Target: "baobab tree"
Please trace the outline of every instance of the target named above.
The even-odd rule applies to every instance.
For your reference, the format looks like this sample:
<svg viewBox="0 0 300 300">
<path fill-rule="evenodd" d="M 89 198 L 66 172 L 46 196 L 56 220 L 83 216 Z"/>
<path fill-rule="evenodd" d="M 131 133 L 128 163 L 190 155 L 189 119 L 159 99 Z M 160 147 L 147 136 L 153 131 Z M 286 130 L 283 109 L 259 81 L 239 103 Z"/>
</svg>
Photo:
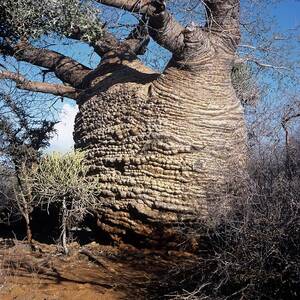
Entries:
<svg viewBox="0 0 300 300">
<path fill-rule="evenodd" d="M 72 0 L 58 1 L 52 0 L 35 2 L 27 0 L 15 1 L 6 0 L 0 3 L 1 37 L 0 50 L 2 54 L 43 68 L 44 72 L 52 72 L 62 83 L 37 82 L 26 78 L 23 74 L 2 68 L 0 78 L 14 81 L 19 89 L 53 94 L 74 99 L 80 108 L 75 123 L 74 139 L 76 147 L 87 152 L 86 160 L 90 167 L 90 176 L 97 175 L 101 187 L 99 191 L 98 222 L 102 229 L 114 237 L 131 234 L 155 240 L 164 236 L 174 224 L 206 218 L 210 206 L 221 205 L 217 201 L 217 192 L 223 190 L 229 173 L 244 167 L 246 136 L 243 111 L 232 84 L 231 73 L 240 36 L 240 0 L 207 0 L 199 1 L 205 10 L 206 24 L 202 26 L 194 23 L 184 26 L 169 12 L 166 1 L 160 0 L 108 0 L 86 1 Z M 77 61 L 58 52 L 35 46 L 34 39 L 52 32 L 89 44 L 102 59 L 96 69 L 90 69 Z M 126 39 L 120 41 L 97 17 L 96 2 L 134 14 L 140 19 Z M 139 55 L 145 54 L 150 37 L 159 45 L 172 53 L 172 57 L 162 73 L 158 73 L 141 62 Z"/>
</svg>

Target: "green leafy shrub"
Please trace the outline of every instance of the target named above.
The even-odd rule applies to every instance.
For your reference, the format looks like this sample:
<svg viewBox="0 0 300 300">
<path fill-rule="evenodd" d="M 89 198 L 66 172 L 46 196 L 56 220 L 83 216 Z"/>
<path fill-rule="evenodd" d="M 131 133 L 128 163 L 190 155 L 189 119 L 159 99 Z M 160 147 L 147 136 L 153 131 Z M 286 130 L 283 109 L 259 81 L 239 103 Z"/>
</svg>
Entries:
<svg viewBox="0 0 300 300">
<path fill-rule="evenodd" d="M 90 178 L 86 176 L 90 168 L 84 163 L 84 152 L 75 151 L 66 154 L 54 153 L 43 157 L 37 165 L 29 171 L 28 177 L 30 186 L 32 187 L 32 192 L 36 202 L 43 207 L 48 207 L 53 204 L 60 209 L 61 237 L 62 243 L 65 253 L 68 253 L 67 246 L 67 233 L 70 226 L 77 224 L 82 221 L 86 214 L 96 206 L 97 177 Z"/>
</svg>

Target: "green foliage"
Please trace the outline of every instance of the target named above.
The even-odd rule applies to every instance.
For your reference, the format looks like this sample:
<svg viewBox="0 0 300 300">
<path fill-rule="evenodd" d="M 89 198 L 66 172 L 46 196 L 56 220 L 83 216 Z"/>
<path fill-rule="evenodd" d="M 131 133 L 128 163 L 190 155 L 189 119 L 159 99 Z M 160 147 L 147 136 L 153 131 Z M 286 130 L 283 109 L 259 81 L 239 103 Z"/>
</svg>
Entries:
<svg viewBox="0 0 300 300">
<path fill-rule="evenodd" d="M 87 171 L 87 167 L 82 164 L 82 161 L 85 153 L 81 152 L 68 153 L 64 155 L 56 152 L 52 154 L 45 156 L 41 161 L 38 167 L 38 176 L 39 184 L 44 186 L 48 186 L 56 188 L 60 191 L 65 190 L 65 186 L 72 187 L 77 186 L 77 180 L 83 178 Z"/>
<path fill-rule="evenodd" d="M 56 204 L 60 205 L 64 198 L 68 204 L 69 215 L 71 215 L 76 219 L 81 220 L 84 216 L 89 208 L 93 208 L 96 203 L 97 177 L 90 178 L 86 176 L 88 172 L 89 168 L 83 161 L 85 156 L 84 152 L 75 151 L 66 154 L 54 153 L 43 157 L 37 166 L 29 171 L 30 184 L 32 187 L 34 196 L 38 202 L 44 205 Z"/>
<path fill-rule="evenodd" d="M 99 10 L 91 5 L 91 1 L 71 0 L 21 0 L 2 0 L 0 3 L 0 36 L 9 38 L 15 40 L 22 38 L 31 38 L 35 39 L 47 34 L 55 33 L 64 36 L 70 36 L 76 28 L 80 27 L 83 32 L 83 39 L 89 41 L 100 35 L 102 29 L 98 19 Z"/>
<path fill-rule="evenodd" d="M 258 87 L 257 82 L 254 77 L 254 73 L 250 66 L 248 64 L 244 63 L 238 63 L 233 66 L 231 74 L 232 82 L 237 95 L 243 105 L 254 105 L 258 102 L 259 98 L 259 91 Z"/>
</svg>

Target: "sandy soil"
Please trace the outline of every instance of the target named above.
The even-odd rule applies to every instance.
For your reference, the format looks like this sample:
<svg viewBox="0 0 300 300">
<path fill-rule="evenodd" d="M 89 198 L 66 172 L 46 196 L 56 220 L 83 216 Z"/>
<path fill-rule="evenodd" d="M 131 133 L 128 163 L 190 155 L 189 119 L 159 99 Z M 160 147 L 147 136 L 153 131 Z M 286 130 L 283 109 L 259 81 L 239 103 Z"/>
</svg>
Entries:
<svg viewBox="0 0 300 300">
<path fill-rule="evenodd" d="M 193 257 L 186 253 L 140 250 L 124 245 L 120 248 L 115 248 L 94 243 L 80 247 L 76 242 L 70 245 L 71 252 L 69 256 L 65 256 L 60 253 L 55 245 L 36 244 L 37 250 L 33 253 L 25 243 L 11 240 L 1 240 L 0 245 L 0 300 L 7 300 L 78 300 L 105 299 L 109 300 L 122 299 L 149 299 L 154 297 L 153 289 L 158 287 L 162 278 L 167 275 L 171 268 L 175 268 L 182 263 L 192 263 Z"/>
</svg>

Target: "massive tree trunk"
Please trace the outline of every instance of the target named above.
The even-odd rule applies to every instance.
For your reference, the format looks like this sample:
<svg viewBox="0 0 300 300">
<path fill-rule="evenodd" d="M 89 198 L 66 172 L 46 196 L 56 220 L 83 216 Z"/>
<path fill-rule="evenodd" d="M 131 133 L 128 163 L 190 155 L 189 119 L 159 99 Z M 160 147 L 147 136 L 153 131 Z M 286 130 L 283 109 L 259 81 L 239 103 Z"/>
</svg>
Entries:
<svg viewBox="0 0 300 300">
<path fill-rule="evenodd" d="M 155 241 L 165 237 L 175 225 L 206 218 L 211 205 L 221 205 L 216 201 L 218 192 L 223 190 L 230 171 L 243 167 L 245 160 L 245 129 L 242 109 L 231 83 L 231 72 L 234 56 L 234 47 L 225 39 L 217 34 L 212 35 L 196 26 L 185 28 L 184 35 L 185 46 L 180 53 L 175 54 L 162 74 L 156 74 L 142 65 L 140 61 L 134 57 L 114 60 L 104 58 L 98 74 L 100 83 L 95 80 L 90 90 L 91 95 L 84 95 L 80 102 L 75 127 L 75 141 L 78 148 L 87 150 L 92 174 L 99 176 L 100 194 L 99 223 L 103 230 L 114 236 L 139 235 Z"/>
</svg>

